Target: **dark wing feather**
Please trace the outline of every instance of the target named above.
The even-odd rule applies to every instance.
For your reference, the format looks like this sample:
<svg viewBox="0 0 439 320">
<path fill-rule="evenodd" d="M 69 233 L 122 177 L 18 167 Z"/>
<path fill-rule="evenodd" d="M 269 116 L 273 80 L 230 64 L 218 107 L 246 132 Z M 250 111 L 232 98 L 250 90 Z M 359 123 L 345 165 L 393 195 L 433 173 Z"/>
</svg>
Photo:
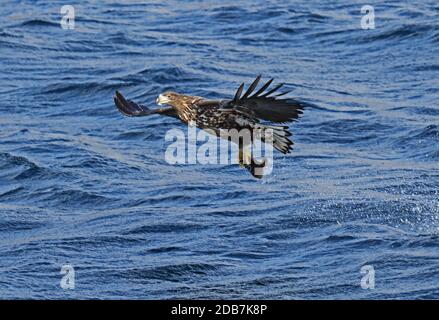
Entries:
<svg viewBox="0 0 439 320">
<path fill-rule="evenodd" d="M 261 76 L 262 75 L 258 75 L 256 79 L 254 81 L 250 86 L 244 95 L 243 95 L 241 99 L 245 99 L 248 98 L 249 95 L 254 91 L 258 84 L 260 80 Z"/>
<path fill-rule="evenodd" d="M 279 89 L 285 84 L 281 83 L 280 84 L 276 86 L 272 89 L 260 96 L 261 97 L 268 97 L 273 93 L 277 91 Z"/>
<path fill-rule="evenodd" d="M 270 86 L 274 79 L 273 78 L 271 79 L 258 90 L 259 91 L 255 93 L 252 97 L 255 97 L 261 94 Z"/>
<path fill-rule="evenodd" d="M 275 95 L 272 95 L 284 85 L 282 83 L 267 91 L 273 80 L 272 78 L 254 94 L 250 95 L 255 89 L 260 79 L 259 75 L 249 88 L 245 94 L 241 97 L 241 94 L 243 90 L 243 85 L 240 86 L 233 100 L 229 100 L 227 104 L 229 108 L 232 108 L 247 115 L 251 115 L 255 118 L 267 121 L 278 123 L 290 122 L 295 120 L 303 113 L 303 109 L 310 104 L 289 98 L 278 98 L 280 97 L 288 93 L 288 92 L 279 93 Z"/>
<path fill-rule="evenodd" d="M 244 87 L 244 83 L 242 83 L 238 89 L 233 100 L 234 101 L 239 101 L 240 97 Z"/>
<path fill-rule="evenodd" d="M 120 112 L 126 116 L 132 117 L 145 116 L 156 114 L 160 114 L 173 117 L 178 118 L 178 117 L 175 111 L 172 107 L 166 108 L 154 109 L 150 109 L 147 107 L 136 103 L 131 100 L 127 100 L 120 92 L 116 91 L 114 98 L 115 104 Z"/>
</svg>

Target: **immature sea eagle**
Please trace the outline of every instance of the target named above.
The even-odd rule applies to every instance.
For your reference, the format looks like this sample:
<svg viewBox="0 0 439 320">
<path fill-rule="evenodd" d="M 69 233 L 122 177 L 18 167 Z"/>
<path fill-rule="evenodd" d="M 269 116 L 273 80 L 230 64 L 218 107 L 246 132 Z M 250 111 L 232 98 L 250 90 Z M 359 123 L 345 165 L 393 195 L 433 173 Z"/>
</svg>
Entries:
<svg viewBox="0 0 439 320">
<path fill-rule="evenodd" d="M 273 78 L 266 83 L 255 92 L 261 77 L 258 76 L 243 95 L 244 83 L 240 85 L 233 99 L 215 100 L 209 100 L 202 97 L 185 95 L 173 92 L 167 92 L 160 94 L 156 101 L 160 105 L 165 104 L 171 106 L 157 109 L 150 109 L 144 105 L 140 105 L 130 100 L 126 100 L 120 92 L 116 91 L 114 101 L 120 112 L 127 116 L 146 116 L 154 114 L 159 114 L 176 118 L 186 123 L 195 122 L 196 126 L 220 136 L 220 130 L 234 129 L 238 130 L 247 129 L 251 132 L 258 130 L 263 131 L 268 129 L 272 131 L 272 144 L 274 148 L 285 154 L 289 153 L 292 149 L 293 142 L 288 138 L 291 134 L 287 126 L 277 126 L 260 123 L 262 121 L 277 123 L 284 123 L 294 121 L 302 114 L 303 109 L 309 104 L 288 98 L 279 98 L 290 92 L 277 93 L 283 84 L 277 85 L 269 90 L 269 86 L 273 83 Z M 250 171 L 257 178 L 263 177 L 255 169 L 263 167 L 265 163 L 260 163 L 254 160 L 251 154 L 244 153 L 240 143 L 240 153 L 239 163 Z M 260 139 L 264 142 L 264 134 Z"/>
</svg>

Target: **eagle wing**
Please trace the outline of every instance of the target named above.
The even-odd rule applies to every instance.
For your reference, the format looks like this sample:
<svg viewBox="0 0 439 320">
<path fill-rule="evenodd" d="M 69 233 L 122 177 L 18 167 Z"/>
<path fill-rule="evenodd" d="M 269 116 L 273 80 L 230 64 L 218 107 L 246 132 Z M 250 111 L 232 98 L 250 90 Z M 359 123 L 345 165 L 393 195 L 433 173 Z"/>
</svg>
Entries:
<svg viewBox="0 0 439 320">
<path fill-rule="evenodd" d="M 278 91 L 283 85 L 282 83 L 269 89 L 274 79 L 271 79 L 255 92 L 261 77 L 260 74 L 252 83 L 243 95 L 244 83 L 241 84 L 236 93 L 233 99 L 226 102 L 226 107 L 231 108 L 249 117 L 268 121 L 276 123 L 283 123 L 293 121 L 297 119 L 302 114 L 305 107 L 310 106 L 310 104 L 289 98 L 279 98 L 290 92 L 288 91 L 280 93 Z"/>
<path fill-rule="evenodd" d="M 155 109 L 150 109 L 144 105 L 140 105 L 136 103 L 131 100 L 127 100 L 120 92 L 116 91 L 114 98 L 115 104 L 119 111 L 126 116 L 132 117 L 145 116 L 156 114 L 160 114 L 173 117 L 178 118 L 178 115 L 172 107 Z"/>
</svg>

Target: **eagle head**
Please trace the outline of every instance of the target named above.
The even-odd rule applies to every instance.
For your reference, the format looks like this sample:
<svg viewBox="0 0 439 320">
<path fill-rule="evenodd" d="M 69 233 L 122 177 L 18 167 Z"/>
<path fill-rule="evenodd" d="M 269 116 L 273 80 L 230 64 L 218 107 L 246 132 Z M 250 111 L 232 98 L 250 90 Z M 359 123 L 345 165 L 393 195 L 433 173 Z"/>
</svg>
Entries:
<svg viewBox="0 0 439 320">
<path fill-rule="evenodd" d="M 160 94 L 156 100 L 156 103 L 159 105 L 167 104 L 170 105 L 174 105 L 179 99 L 181 95 L 177 93 L 168 91 L 169 92 L 167 92 Z"/>
</svg>

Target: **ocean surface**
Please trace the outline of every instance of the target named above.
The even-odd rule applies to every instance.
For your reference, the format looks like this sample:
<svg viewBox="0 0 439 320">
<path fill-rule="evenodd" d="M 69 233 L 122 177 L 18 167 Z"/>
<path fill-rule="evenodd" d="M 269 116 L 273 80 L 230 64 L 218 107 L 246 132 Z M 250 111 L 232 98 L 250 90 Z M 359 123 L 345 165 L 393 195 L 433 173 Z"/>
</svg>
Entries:
<svg viewBox="0 0 439 320">
<path fill-rule="evenodd" d="M 75 29 L 62 29 L 60 9 L 67 1 L 2 1 L 0 16 L 0 299 L 134 299 L 207 298 L 228 299 L 439 299 L 439 4 L 436 0 L 410 1 L 230 1 L 74 1 Z M 250 83 L 258 74 L 284 82 L 291 96 L 317 105 L 306 110 L 298 122 L 293 123 L 294 152 L 286 156 L 276 152 L 273 173 L 260 181 L 241 168 L 231 165 L 169 165 L 165 160 L 165 133 L 172 128 L 186 129 L 177 119 L 156 116 L 137 118 L 124 118 L 113 105 L 114 90 L 154 108 L 157 95 L 168 90 L 214 98 L 231 98 L 241 82 Z M 375 29 L 362 29 L 362 5 L 371 4 L 375 10 Z M 61 268 L 67 264 L 74 268 L 74 289 L 63 289 Z M 374 269 L 374 288 L 365 289 L 360 285 L 365 276 L 373 282 L 373 273 L 361 274 L 362 267 Z"/>
</svg>

